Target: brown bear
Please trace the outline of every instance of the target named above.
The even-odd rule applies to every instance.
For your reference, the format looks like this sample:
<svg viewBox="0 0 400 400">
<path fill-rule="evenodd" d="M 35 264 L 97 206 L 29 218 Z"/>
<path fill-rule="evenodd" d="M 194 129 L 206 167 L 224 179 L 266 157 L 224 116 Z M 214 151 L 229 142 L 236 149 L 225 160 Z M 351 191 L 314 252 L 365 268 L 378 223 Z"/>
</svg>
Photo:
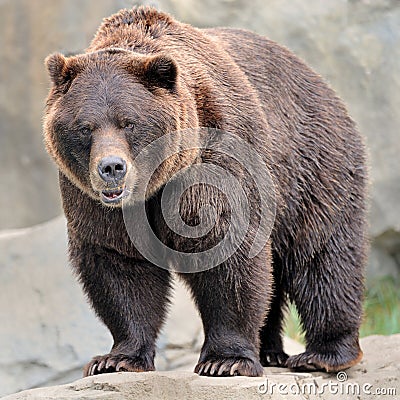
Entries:
<svg viewBox="0 0 400 400">
<path fill-rule="evenodd" d="M 68 223 L 70 257 L 72 264 L 95 311 L 112 333 L 114 344 L 109 354 L 94 357 L 85 368 L 84 376 L 116 371 L 149 371 L 154 369 L 155 343 L 167 311 L 172 278 L 168 256 L 162 269 L 140 252 L 128 235 L 122 206 L 125 201 L 133 207 L 144 204 L 151 228 L 164 245 L 189 255 L 212 248 L 227 235 L 234 211 L 218 188 L 201 181 L 186 190 L 179 199 L 179 212 L 185 225 L 197 227 L 205 206 L 214 207 L 214 225 L 201 237 L 185 237 L 173 231 L 163 216 L 162 198 L 168 184 L 178 185 L 182 169 L 214 164 L 236 176 L 239 184 L 247 187 L 249 214 L 248 232 L 233 253 L 215 267 L 188 273 L 178 266 L 175 270 L 189 288 L 203 321 L 205 340 L 195 372 L 201 375 L 218 376 L 240 375 L 262 376 L 264 366 L 337 371 L 355 365 L 362 357 L 358 335 L 362 314 L 363 272 L 366 256 L 366 199 L 367 173 L 364 143 L 343 104 L 322 79 L 288 50 L 265 38 L 245 30 L 231 29 L 196 29 L 148 6 L 121 11 L 104 20 L 86 53 L 67 57 L 57 53 L 49 56 L 46 63 L 52 83 L 44 118 L 44 133 L 47 150 L 57 163 L 64 210 Z M 200 128 L 215 130 L 211 140 L 217 147 L 225 142 L 226 134 L 233 135 L 252 146 L 263 160 L 273 182 L 276 203 L 275 218 L 270 236 L 255 256 L 249 256 L 249 248 L 260 223 L 260 196 L 253 183 L 258 178 L 247 171 L 253 160 L 248 156 L 248 167 L 226 152 L 200 150 Z M 295 304 L 305 331 L 306 349 L 304 353 L 288 357 L 281 345 L 285 306 L 289 300 Z M 152 143 L 170 133 L 191 132 L 192 149 L 187 146 L 188 136 L 176 134 L 158 150 L 161 155 L 166 155 L 152 176 L 142 203 L 135 198 L 136 183 L 149 168 L 145 157 L 137 156 Z M 139 222 L 133 229 L 146 239 Z"/>
</svg>

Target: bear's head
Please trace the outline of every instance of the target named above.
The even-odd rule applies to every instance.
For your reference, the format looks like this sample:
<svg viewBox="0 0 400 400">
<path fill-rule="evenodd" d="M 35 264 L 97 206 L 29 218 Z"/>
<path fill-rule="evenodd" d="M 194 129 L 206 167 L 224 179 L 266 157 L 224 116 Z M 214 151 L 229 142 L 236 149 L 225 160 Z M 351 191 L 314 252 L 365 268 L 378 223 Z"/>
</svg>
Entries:
<svg viewBox="0 0 400 400">
<path fill-rule="evenodd" d="M 45 62 L 53 85 L 49 93 L 44 121 L 44 134 L 47 150 L 55 160 L 61 172 L 86 194 L 108 206 L 120 206 L 124 198 L 129 197 L 134 190 L 136 179 L 150 165 L 143 165 L 147 157 L 141 157 L 141 165 L 136 165 L 135 157 L 153 141 L 168 133 L 192 128 L 194 133 L 193 144 L 196 144 L 196 129 L 198 125 L 195 102 L 186 86 L 175 61 L 166 54 L 144 55 L 127 50 L 114 48 L 90 53 L 67 57 L 58 53 L 50 55 Z M 168 142 L 168 153 L 172 148 L 177 151 L 173 156 L 169 155 L 155 172 L 146 193 L 151 196 L 180 168 L 192 164 L 197 156 L 196 150 L 179 155 L 179 136 L 174 135 L 174 142 Z M 163 149 L 158 148 L 159 153 L 163 153 Z M 161 160 L 164 154 L 158 154 Z M 155 163 L 150 158 L 148 163 Z"/>
</svg>

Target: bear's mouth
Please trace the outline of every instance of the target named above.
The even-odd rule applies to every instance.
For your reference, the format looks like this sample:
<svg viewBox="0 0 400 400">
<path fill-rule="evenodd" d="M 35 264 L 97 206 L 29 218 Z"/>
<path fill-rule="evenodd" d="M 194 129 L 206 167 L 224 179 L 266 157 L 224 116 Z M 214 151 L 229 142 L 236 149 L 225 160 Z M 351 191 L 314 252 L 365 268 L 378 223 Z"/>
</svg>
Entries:
<svg viewBox="0 0 400 400">
<path fill-rule="evenodd" d="M 125 188 L 121 187 L 120 188 L 110 189 L 105 190 L 101 191 L 101 201 L 106 204 L 117 204 L 121 202 L 123 198 L 124 198 L 128 195 L 128 191 Z"/>
</svg>

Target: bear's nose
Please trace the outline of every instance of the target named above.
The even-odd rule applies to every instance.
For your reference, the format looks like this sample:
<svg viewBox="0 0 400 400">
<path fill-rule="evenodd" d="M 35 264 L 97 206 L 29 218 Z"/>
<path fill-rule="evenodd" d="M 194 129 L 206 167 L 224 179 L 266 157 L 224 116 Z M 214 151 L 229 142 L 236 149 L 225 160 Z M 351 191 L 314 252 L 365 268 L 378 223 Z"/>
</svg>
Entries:
<svg viewBox="0 0 400 400">
<path fill-rule="evenodd" d="M 112 182 L 116 183 L 121 180 L 125 177 L 127 168 L 126 167 L 126 162 L 122 158 L 114 156 L 109 156 L 104 158 L 99 162 L 98 167 L 98 171 L 101 178 L 107 183 Z"/>
</svg>

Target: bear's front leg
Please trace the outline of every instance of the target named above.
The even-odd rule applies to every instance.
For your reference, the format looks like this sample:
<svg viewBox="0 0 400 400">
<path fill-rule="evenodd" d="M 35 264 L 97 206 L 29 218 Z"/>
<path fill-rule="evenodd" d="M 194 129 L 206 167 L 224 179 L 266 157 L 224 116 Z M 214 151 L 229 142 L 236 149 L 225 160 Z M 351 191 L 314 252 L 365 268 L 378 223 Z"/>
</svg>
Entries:
<svg viewBox="0 0 400 400">
<path fill-rule="evenodd" d="M 194 371 L 200 375 L 215 376 L 232 376 L 236 375 L 251 376 L 263 376 L 263 369 L 259 360 L 259 330 L 263 323 L 270 300 L 271 292 L 271 275 L 269 270 L 270 266 L 265 257 L 258 257 L 246 262 L 241 256 L 232 256 L 228 261 L 210 270 L 198 273 L 179 274 L 181 278 L 187 283 L 191 291 L 202 318 L 205 335 L 205 341 L 203 345 L 198 363 Z"/>
<path fill-rule="evenodd" d="M 94 357 L 84 368 L 84 376 L 119 371 L 128 371 L 137 372 L 154 370 L 155 342 L 165 316 L 170 283 L 170 276 L 169 272 L 144 261 L 139 261 L 126 257 L 111 250 L 96 246 L 75 244 L 71 240 L 70 245 L 71 261 L 78 274 L 85 291 L 95 311 L 110 330 L 114 340 L 114 345 L 108 354 Z"/>
</svg>

